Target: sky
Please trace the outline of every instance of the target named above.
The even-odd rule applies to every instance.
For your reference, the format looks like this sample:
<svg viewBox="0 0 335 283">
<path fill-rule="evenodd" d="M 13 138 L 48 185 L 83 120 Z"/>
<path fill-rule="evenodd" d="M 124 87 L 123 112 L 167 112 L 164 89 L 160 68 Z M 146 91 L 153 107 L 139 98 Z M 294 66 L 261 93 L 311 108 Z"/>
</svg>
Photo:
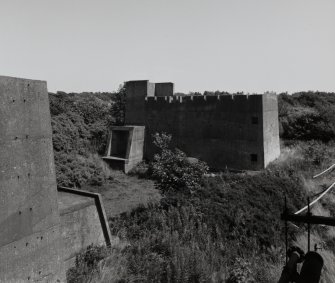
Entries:
<svg viewBox="0 0 335 283">
<path fill-rule="evenodd" d="M 290 93 L 304 90 L 335 91 L 335 0 L 28 0 L 0 0 L 0 75 L 46 80 L 50 91 L 54 92 L 58 90 L 69 92 L 96 91 L 115 91 L 124 81 L 148 79 L 153 82 L 171 81 L 175 83 L 175 91 L 180 92 L 218 90 L 233 92 L 262 93 L 266 91 L 282 92 L 286 90 Z"/>
</svg>

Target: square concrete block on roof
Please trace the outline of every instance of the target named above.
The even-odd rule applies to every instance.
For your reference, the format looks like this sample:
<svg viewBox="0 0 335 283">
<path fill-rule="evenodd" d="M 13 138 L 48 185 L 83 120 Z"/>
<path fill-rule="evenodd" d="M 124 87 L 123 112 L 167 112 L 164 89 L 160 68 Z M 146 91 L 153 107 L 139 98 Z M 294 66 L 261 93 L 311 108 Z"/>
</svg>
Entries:
<svg viewBox="0 0 335 283">
<path fill-rule="evenodd" d="M 165 82 L 161 83 L 155 83 L 155 96 L 161 96 L 159 97 L 169 96 L 173 96 L 174 92 L 174 84 L 171 82 Z"/>
</svg>

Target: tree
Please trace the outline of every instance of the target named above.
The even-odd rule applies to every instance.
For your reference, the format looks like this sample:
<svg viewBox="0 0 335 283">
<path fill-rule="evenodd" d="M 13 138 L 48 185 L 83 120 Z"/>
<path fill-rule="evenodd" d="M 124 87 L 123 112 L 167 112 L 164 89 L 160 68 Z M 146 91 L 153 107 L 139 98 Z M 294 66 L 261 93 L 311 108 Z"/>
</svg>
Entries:
<svg viewBox="0 0 335 283">
<path fill-rule="evenodd" d="M 112 106 L 112 114 L 115 119 L 114 124 L 117 125 L 124 125 L 125 121 L 125 114 L 126 94 L 126 90 L 124 85 L 121 85 L 118 91 L 115 95 L 115 100 Z"/>
</svg>

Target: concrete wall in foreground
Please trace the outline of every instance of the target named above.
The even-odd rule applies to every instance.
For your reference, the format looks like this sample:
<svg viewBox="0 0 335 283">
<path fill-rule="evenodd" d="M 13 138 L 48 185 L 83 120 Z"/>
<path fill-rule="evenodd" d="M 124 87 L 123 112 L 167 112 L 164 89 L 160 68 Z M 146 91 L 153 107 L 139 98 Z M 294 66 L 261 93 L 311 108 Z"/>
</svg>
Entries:
<svg viewBox="0 0 335 283">
<path fill-rule="evenodd" d="M 52 144 L 51 120 L 50 116 L 48 95 L 46 82 L 8 77 L 0 77 L 0 227 L 0 282 L 25 282 L 41 280 L 46 281 L 62 281 L 64 277 L 61 256 L 59 252 L 61 243 L 60 236 L 60 219 L 58 210 L 56 182 Z"/>
</svg>

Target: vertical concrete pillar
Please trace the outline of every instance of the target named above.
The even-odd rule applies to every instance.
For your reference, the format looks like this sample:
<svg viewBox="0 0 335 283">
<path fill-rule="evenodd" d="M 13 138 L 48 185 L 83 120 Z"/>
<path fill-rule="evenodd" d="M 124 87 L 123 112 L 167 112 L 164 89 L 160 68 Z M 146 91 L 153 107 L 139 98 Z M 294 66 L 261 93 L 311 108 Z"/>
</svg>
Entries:
<svg viewBox="0 0 335 283">
<path fill-rule="evenodd" d="M 279 131 L 278 108 L 278 102 L 276 94 L 263 94 L 262 98 L 263 108 L 262 114 L 263 118 L 263 137 L 264 159 L 264 168 L 271 162 L 280 156 L 280 144 Z"/>
<path fill-rule="evenodd" d="M 142 81 L 128 81 L 125 86 L 126 90 L 126 109 L 125 124 L 128 125 L 140 125 L 140 126 L 145 124 L 145 99 L 147 96 L 150 97 L 155 95 L 155 83 L 150 83 L 147 79 Z"/>
<path fill-rule="evenodd" d="M 61 257 L 59 253 L 60 249 L 60 219 L 58 210 L 56 180 L 52 144 L 52 134 L 48 95 L 46 82 L 0 76 L 0 83 L 0 282 L 34 282 L 39 280 L 45 282 L 64 282 L 64 277 Z"/>
</svg>

